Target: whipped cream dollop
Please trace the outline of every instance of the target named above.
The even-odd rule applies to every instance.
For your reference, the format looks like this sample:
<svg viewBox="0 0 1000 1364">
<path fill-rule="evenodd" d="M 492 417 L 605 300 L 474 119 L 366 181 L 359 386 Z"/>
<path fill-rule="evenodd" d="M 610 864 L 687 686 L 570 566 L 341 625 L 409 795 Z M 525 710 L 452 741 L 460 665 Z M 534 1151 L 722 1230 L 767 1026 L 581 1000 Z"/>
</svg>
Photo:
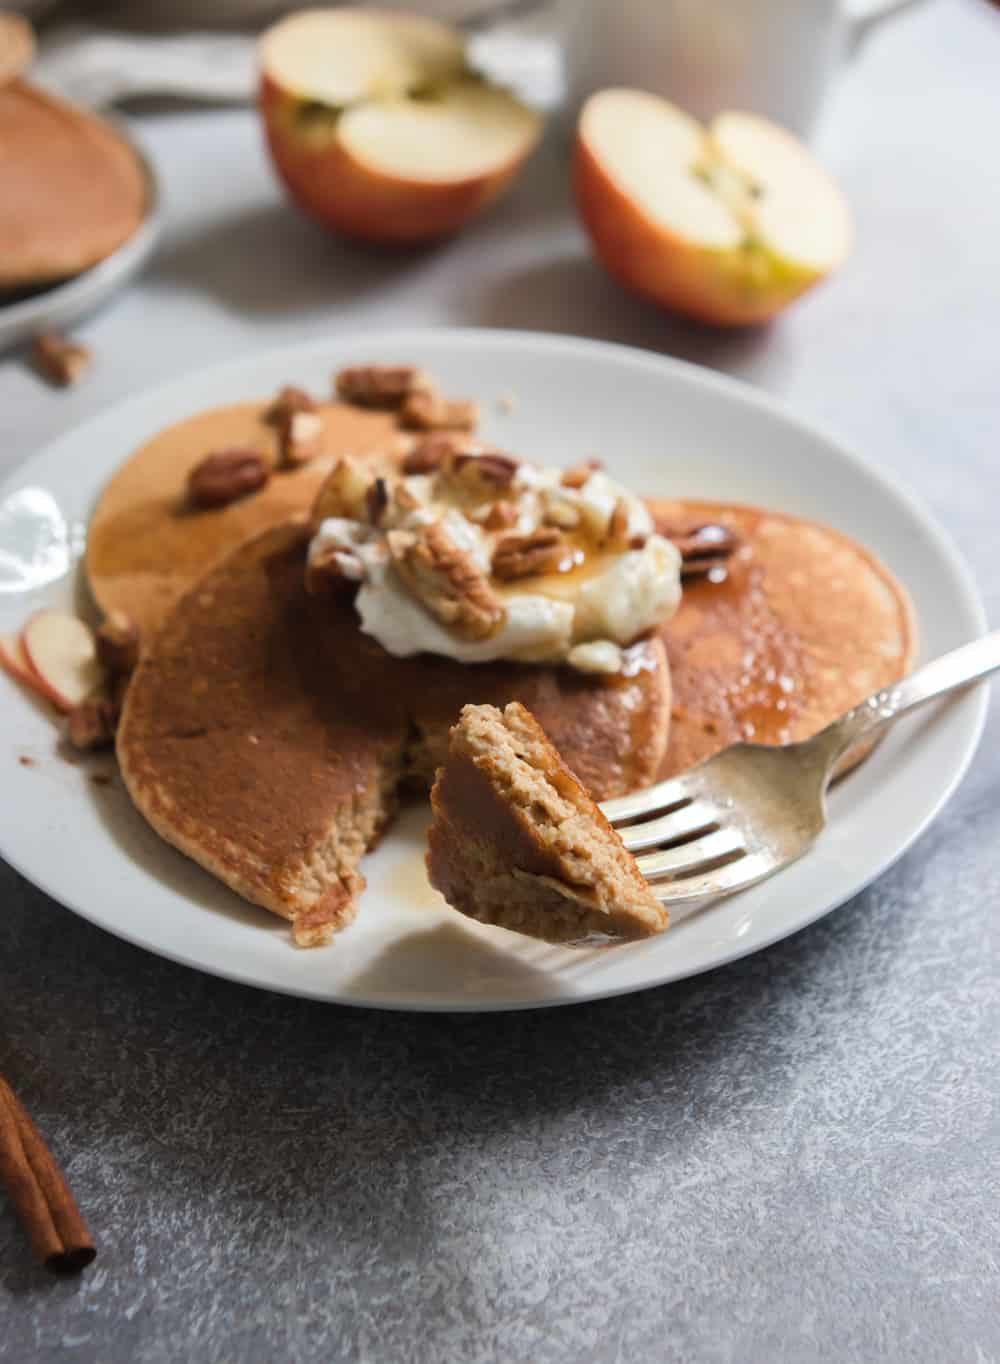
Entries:
<svg viewBox="0 0 1000 1364">
<path fill-rule="evenodd" d="M 639 498 L 599 469 L 564 470 L 530 465 L 479 447 L 450 449 L 447 444 L 437 467 L 414 473 L 387 473 L 377 479 L 349 460 L 337 465 L 317 499 L 316 528 L 309 550 L 310 573 L 358 585 L 355 605 L 362 629 L 397 657 L 428 651 L 470 663 L 505 660 L 545 663 L 564 662 L 582 671 L 613 674 L 625 667 L 623 650 L 673 615 L 681 598 L 680 557 L 673 543 L 656 533 L 648 510 Z"/>
</svg>

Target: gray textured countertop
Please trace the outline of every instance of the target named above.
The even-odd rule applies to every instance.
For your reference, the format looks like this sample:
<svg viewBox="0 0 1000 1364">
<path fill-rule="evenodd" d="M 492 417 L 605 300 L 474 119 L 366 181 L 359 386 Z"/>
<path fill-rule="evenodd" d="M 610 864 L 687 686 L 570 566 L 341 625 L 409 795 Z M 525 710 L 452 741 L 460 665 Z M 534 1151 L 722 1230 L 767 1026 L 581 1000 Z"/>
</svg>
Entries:
<svg viewBox="0 0 1000 1364">
<path fill-rule="evenodd" d="M 0 1063 L 52 1142 L 100 1239 L 101 1258 L 78 1282 L 53 1282 L 33 1264 L 8 1208 L 0 1205 L 0 1359 L 7 1361 L 489 1361 L 930 1361 L 983 1364 L 1000 1359 L 997 897 L 1000 893 L 1000 774 L 994 716 L 973 770 L 943 816 L 889 875 L 827 920 L 757 957 L 677 987 L 553 1013 L 485 1017 L 412 1017 L 353 1012 L 254 993 L 154 959 L 90 928 L 0 866 Z M 855 202 L 860 242 L 848 271 L 769 332 L 719 337 L 667 321 L 623 296 L 591 267 L 570 214 L 555 142 L 497 213 L 457 241 L 429 254 L 387 259 L 333 244 L 280 205 L 249 112 L 160 112 L 134 120 L 164 176 L 170 223 L 162 253 L 142 283 L 80 331 L 99 356 L 94 375 L 71 394 L 53 394 L 10 357 L 0 364 L 0 462 L 4 469 L 83 416 L 167 376 L 301 337 L 402 323 L 486 323 L 573 331 L 662 349 L 738 374 L 784 397 L 906 480 L 965 547 L 995 622 L 1000 620 L 1000 570 L 996 567 L 1000 182 L 996 162 L 1000 13 L 981 0 L 938 0 L 897 19 L 856 58 L 831 104 L 822 143 Z"/>
</svg>

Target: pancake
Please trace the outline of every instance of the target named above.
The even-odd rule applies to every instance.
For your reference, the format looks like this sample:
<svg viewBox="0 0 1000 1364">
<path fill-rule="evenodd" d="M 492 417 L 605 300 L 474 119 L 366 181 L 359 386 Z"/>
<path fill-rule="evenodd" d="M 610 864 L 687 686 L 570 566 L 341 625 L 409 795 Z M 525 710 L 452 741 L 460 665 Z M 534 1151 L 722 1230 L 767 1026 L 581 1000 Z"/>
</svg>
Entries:
<svg viewBox="0 0 1000 1364">
<path fill-rule="evenodd" d="M 21 80 L 14 80 L 0 88 L 0 289 L 16 289 L 53 282 L 76 274 L 102 261 L 136 232 L 146 212 L 146 187 L 143 169 L 134 151 L 106 122 Z"/>
<path fill-rule="evenodd" d="M 248 445 L 270 454 L 276 441 L 273 430 L 260 420 L 268 402 L 247 402 L 206 411 L 166 429 L 143 446 L 119 469 L 104 489 L 90 524 L 86 563 L 92 593 L 104 613 L 120 609 L 137 622 L 144 638 L 148 638 L 181 595 L 216 561 L 255 534 L 306 510 L 335 459 L 347 453 L 362 457 L 389 449 L 400 439 L 394 415 L 335 403 L 322 405 L 324 455 L 295 470 L 276 472 L 262 491 L 221 508 L 192 511 L 185 505 L 186 474 L 211 451 Z"/>
<path fill-rule="evenodd" d="M 743 545 L 727 563 L 724 580 L 687 579 L 679 611 L 661 632 L 671 665 L 673 700 L 669 747 L 660 773 L 664 777 L 686 769 L 740 739 L 776 745 L 806 738 L 875 691 L 896 681 L 913 668 L 917 650 L 916 622 L 907 591 L 873 555 L 845 535 L 829 527 L 780 513 L 716 503 L 658 499 L 649 502 L 659 530 L 674 533 L 707 523 L 720 523 L 735 531 Z M 869 750 L 862 749 L 850 755 L 850 766 Z"/>
<path fill-rule="evenodd" d="M 161 835 L 248 899 L 292 920 L 295 940 L 306 946 L 325 941 L 353 917 L 357 892 L 363 883 L 357 864 L 393 815 L 400 785 L 408 781 L 426 789 L 447 752 L 448 731 L 465 703 L 521 701 L 534 713 L 567 761 L 598 799 L 620 794 L 652 780 L 662 762 L 669 716 L 669 681 L 661 642 L 645 641 L 628 650 L 628 675 L 612 680 L 583 677 L 568 670 L 514 664 L 465 665 L 439 657 L 394 658 L 360 630 L 351 604 L 305 593 L 304 572 L 309 532 L 297 524 L 267 530 L 236 549 L 183 596 L 148 646 L 130 685 L 116 743 L 123 777 L 134 803 Z"/>
<path fill-rule="evenodd" d="M 428 834 L 427 868 L 430 880 L 452 906 L 473 919 L 553 942 L 624 941 L 648 937 L 667 929 L 669 918 L 618 835 L 529 711 L 515 701 L 502 711 L 490 706 L 465 706 L 450 733 L 449 752 L 430 794 L 434 818 Z"/>
</svg>

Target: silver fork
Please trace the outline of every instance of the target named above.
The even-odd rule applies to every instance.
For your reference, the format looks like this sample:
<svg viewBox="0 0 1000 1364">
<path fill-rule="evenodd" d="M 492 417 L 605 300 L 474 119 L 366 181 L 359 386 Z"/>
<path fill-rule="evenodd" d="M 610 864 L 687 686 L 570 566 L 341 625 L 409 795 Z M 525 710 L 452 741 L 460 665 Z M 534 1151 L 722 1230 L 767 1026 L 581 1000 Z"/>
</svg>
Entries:
<svg viewBox="0 0 1000 1364">
<path fill-rule="evenodd" d="M 601 809 L 617 830 L 662 904 L 673 905 L 732 893 L 770 876 L 805 853 L 827 824 L 826 791 L 840 760 L 859 743 L 871 740 L 899 717 L 937 697 L 975 681 L 1000 668 L 1000 631 L 996 631 L 942 656 L 890 688 L 878 692 L 808 740 L 778 748 L 739 742 L 689 771 L 629 796 L 603 802 Z"/>
</svg>

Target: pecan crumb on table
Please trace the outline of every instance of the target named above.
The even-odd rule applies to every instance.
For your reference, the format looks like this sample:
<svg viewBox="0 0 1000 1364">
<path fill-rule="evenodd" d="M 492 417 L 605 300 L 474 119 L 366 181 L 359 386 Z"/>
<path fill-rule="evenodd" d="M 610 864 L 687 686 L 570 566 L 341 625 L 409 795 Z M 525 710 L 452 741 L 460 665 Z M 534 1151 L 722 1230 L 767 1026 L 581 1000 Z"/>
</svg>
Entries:
<svg viewBox="0 0 1000 1364">
<path fill-rule="evenodd" d="M 90 349 L 55 332 L 47 332 L 36 337 L 32 349 L 32 358 L 37 370 L 52 383 L 59 386 L 70 386 L 77 383 L 92 363 L 93 356 Z"/>
</svg>

